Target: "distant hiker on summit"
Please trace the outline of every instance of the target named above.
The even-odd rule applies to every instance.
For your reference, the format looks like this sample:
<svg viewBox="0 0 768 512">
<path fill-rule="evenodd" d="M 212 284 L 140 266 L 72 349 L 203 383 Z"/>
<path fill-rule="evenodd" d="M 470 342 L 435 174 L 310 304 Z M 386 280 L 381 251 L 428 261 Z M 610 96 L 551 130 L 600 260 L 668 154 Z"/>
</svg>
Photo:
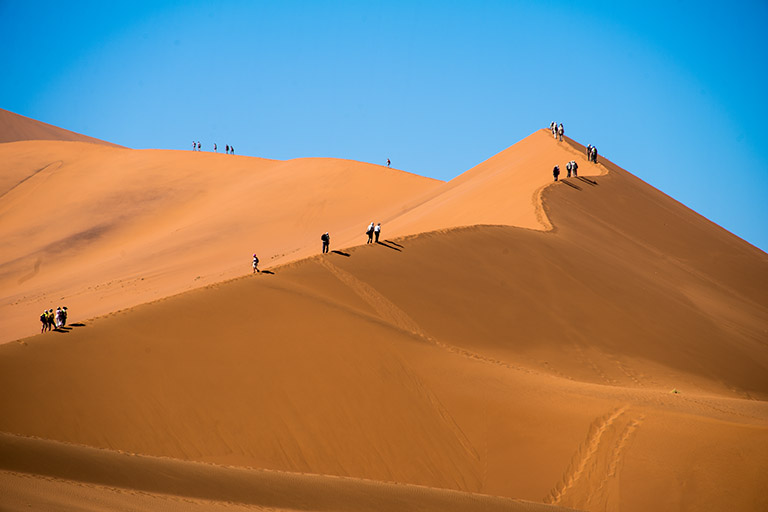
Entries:
<svg viewBox="0 0 768 512">
<path fill-rule="evenodd" d="M 559 166 L 555 165 L 553 170 L 553 174 L 554 180 L 556 183 L 560 174 L 560 171 Z"/>
<path fill-rule="evenodd" d="M 564 127 L 562 123 L 560 123 L 557 132 L 559 136 L 559 139 L 562 143 L 564 132 Z"/>
<path fill-rule="evenodd" d="M 554 137 L 555 135 L 556 137 L 557 127 L 557 123 L 553 121 L 550 125 L 550 130 Z"/>
<path fill-rule="evenodd" d="M 373 243 L 374 230 L 374 226 L 375 226 L 374 222 L 372 221 L 368 227 L 366 231 L 366 236 L 367 234 L 368 238 L 367 244 Z"/>
<path fill-rule="evenodd" d="M 597 147 L 593 146 L 591 148 L 591 156 L 590 158 L 593 163 L 597 163 L 597 157 L 598 153 L 596 148 Z"/>
<path fill-rule="evenodd" d="M 329 252 L 329 249 L 330 237 L 328 232 L 327 232 L 322 235 L 321 234 L 322 248 L 322 253 L 324 254 Z"/>
<path fill-rule="evenodd" d="M 389 158 L 387 158 L 387 167 L 390 167 L 391 166 L 391 162 Z"/>
<path fill-rule="evenodd" d="M 259 259 L 258 258 L 256 254 L 253 254 L 253 262 L 252 260 L 253 273 L 260 273 L 260 271 L 258 268 Z"/>
</svg>

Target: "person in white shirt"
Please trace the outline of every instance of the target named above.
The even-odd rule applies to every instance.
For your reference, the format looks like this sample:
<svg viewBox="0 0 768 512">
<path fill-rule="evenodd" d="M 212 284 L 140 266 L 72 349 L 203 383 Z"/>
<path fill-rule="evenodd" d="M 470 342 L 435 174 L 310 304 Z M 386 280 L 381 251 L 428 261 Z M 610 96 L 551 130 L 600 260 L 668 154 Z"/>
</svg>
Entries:
<svg viewBox="0 0 768 512">
<path fill-rule="evenodd" d="M 368 239 L 367 243 L 373 243 L 374 227 L 374 222 L 372 221 L 368 227 L 366 231 L 367 236 L 368 234 Z"/>
<path fill-rule="evenodd" d="M 379 243 L 379 238 L 381 230 L 381 224 L 379 223 L 374 227 L 375 241 L 377 243 Z"/>
</svg>

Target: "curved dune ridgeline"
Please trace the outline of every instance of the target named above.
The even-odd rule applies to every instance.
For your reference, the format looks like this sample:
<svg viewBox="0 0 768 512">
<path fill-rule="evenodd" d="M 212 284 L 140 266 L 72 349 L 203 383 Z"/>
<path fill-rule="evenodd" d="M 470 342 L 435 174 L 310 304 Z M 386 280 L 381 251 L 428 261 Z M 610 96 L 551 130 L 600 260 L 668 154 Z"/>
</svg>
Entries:
<svg viewBox="0 0 768 512">
<path fill-rule="evenodd" d="M 76 508 L 82 500 L 137 510 L 265 506 L 280 510 L 761 510 L 768 507 L 765 475 L 768 459 L 768 256 L 610 163 L 585 163 L 581 145 L 538 132 L 447 183 L 367 164 L 329 159 L 307 159 L 282 162 L 204 153 L 126 150 L 67 142 L 18 142 L 0 145 L 13 178 L 0 199 L 0 229 L 8 241 L 0 273 L 8 303 L 0 307 L 5 322 L 48 300 L 87 312 L 79 326 L 0 345 L 0 487 L 14 511 L 32 503 L 42 507 Z M 28 212 L 57 206 L 69 222 L 61 234 Z M 550 186 L 552 166 L 576 158 L 582 175 Z M 365 245 L 362 231 L 371 220 L 383 222 L 382 244 Z M 245 276 L 255 244 L 267 274 Z M 319 234 L 331 230 L 333 253 L 320 255 Z"/>
</svg>

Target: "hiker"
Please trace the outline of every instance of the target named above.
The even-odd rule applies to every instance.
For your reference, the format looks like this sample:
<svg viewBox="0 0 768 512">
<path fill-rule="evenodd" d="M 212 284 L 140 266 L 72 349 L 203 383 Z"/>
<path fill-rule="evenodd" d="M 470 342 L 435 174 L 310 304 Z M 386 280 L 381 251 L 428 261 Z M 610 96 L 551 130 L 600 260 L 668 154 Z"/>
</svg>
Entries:
<svg viewBox="0 0 768 512">
<path fill-rule="evenodd" d="M 588 161 L 591 161 L 591 157 L 592 151 L 591 153 L 592 147 L 591 143 L 590 145 L 587 146 L 586 151 L 586 156 Z"/>
<path fill-rule="evenodd" d="M 196 143 L 197 142 L 193 141 L 193 146 L 192 144 L 193 150 L 194 151 L 196 151 Z"/>
<path fill-rule="evenodd" d="M 560 172 L 559 166 L 555 165 L 553 171 L 554 181 L 557 183 Z"/>
<path fill-rule="evenodd" d="M 556 133 L 556 126 L 557 126 L 556 122 L 553 121 L 550 125 L 550 130 L 553 135 Z"/>
<path fill-rule="evenodd" d="M 198 140 L 197 147 L 197 151 L 201 151 L 201 144 Z"/>
<path fill-rule="evenodd" d="M 387 167 L 390 167 L 391 166 L 391 162 L 389 158 L 387 158 Z"/>
<path fill-rule="evenodd" d="M 58 328 L 62 326 L 62 318 L 61 316 L 62 312 L 61 307 L 57 307 L 57 309 L 55 313 L 55 324 L 56 328 Z"/>
<path fill-rule="evenodd" d="M 48 329 L 49 331 L 53 329 L 55 321 L 54 312 L 52 308 L 48 310 L 47 321 L 48 325 Z"/>
<path fill-rule="evenodd" d="M 229 145 L 226 145 L 225 150 L 226 148 L 226 154 L 229 154 Z"/>
<path fill-rule="evenodd" d="M 324 254 L 329 252 L 329 249 L 330 237 L 328 232 L 327 232 L 322 235 L 321 234 L 322 246 L 322 253 Z"/>
<path fill-rule="evenodd" d="M 366 230 L 366 234 L 368 238 L 367 244 L 373 243 L 374 226 L 374 222 L 372 221 Z"/>
<path fill-rule="evenodd" d="M 572 162 L 569 161 L 566 165 L 567 174 L 567 178 L 569 178 L 571 177 L 572 167 Z"/>
<path fill-rule="evenodd" d="M 232 146 L 230 146 L 230 150 L 232 155 L 234 155 L 235 154 L 234 149 L 234 147 Z"/>
<path fill-rule="evenodd" d="M 214 143 L 214 151 L 216 154 L 217 150 L 217 145 L 218 144 Z"/>
<path fill-rule="evenodd" d="M 574 177 L 578 177 L 577 171 L 578 167 L 578 165 L 576 161 L 574 159 L 571 163 L 572 171 Z"/>
<path fill-rule="evenodd" d="M 597 157 L 598 153 L 596 147 L 592 145 L 591 152 L 592 150 L 591 159 L 593 163 L 597 163 Z"/>
<path fill-rule="evenodd" d="M 564 127 L 562 123 L 561 122 L 557 131 L 559 136 L 559 139 L 562 143 L 564 132 Z"/>
<path fill-rule="evenodd" d="M 47 319 L 47 310 L 44 310 L 40 317 L 41 325 L 42 323 L 41 333 L 45 332 L 48 324 Z"/>
<path fill-rule="evenodd" d="M 253 262 L 252 260 L 253 273 L 260 273 L 260 271 L 258 268 L 259 259 L 258 258 L 256 254 L 253 254 Z"/>
<path fill-rule="evenodd" d="M 68 313 L 67 308 L 65 305 L 63 308 L 62 306 L 62 312 L 61 316 L 62 320 L 62 326 L 66 326 L 67 316 Z"/>
<path fill-rule="evenodd" d="M 375 242 L 378 243 L 379 243 L 379 238 L 381 230 L 381 225 L 379 222 L 374 229 L 375 238 Z"/>
</svg>

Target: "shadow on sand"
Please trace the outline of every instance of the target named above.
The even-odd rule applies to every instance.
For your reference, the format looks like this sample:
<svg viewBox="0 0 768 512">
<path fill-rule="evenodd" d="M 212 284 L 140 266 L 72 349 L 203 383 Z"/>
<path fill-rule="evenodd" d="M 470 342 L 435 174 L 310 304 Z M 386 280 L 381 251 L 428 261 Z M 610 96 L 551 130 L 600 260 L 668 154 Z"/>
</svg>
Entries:
<svg viewBox="0 0 768 512">
<path fill-rule="evenodd" d="M 265 274 L 274 275 L 274 272 L 269 270 L 261 270 L 260 273 Z"/>
<path fill-rule="evenodd" d="M 398 244 L 391 245 L 391 242 L 385 241 L 379 241 L 374 243 L 395 250 L 399 252 L 402 252 L 401 246 L 397 247 Z"/>
<path fill-rule="evenodd" d="M 589 179 L 585 177 L 579 176 L 576 178 L 583 182 L 594 186 L 599 184 L 597 182 Z"/>
<path fill-rule="evenodd" d="M 404 248 L 404 246 L 400 244 L 390 240 L 385 240 L 383 241 L 389 244 L 393 245 L 400 248 Z"/>
<path fill-rule="evenodd" d="M 348 253 L 343 252 L 338 250 L 333 250 L 332 253 L 347 257 L 348 257 L 352 256 Z"/>
<path fill-rule="evenodd" d="M 560 182 L 568 186 L 578 190 L 582 190 L 580 189 L 582 188 L 564 179 Z"/>
</svg>

